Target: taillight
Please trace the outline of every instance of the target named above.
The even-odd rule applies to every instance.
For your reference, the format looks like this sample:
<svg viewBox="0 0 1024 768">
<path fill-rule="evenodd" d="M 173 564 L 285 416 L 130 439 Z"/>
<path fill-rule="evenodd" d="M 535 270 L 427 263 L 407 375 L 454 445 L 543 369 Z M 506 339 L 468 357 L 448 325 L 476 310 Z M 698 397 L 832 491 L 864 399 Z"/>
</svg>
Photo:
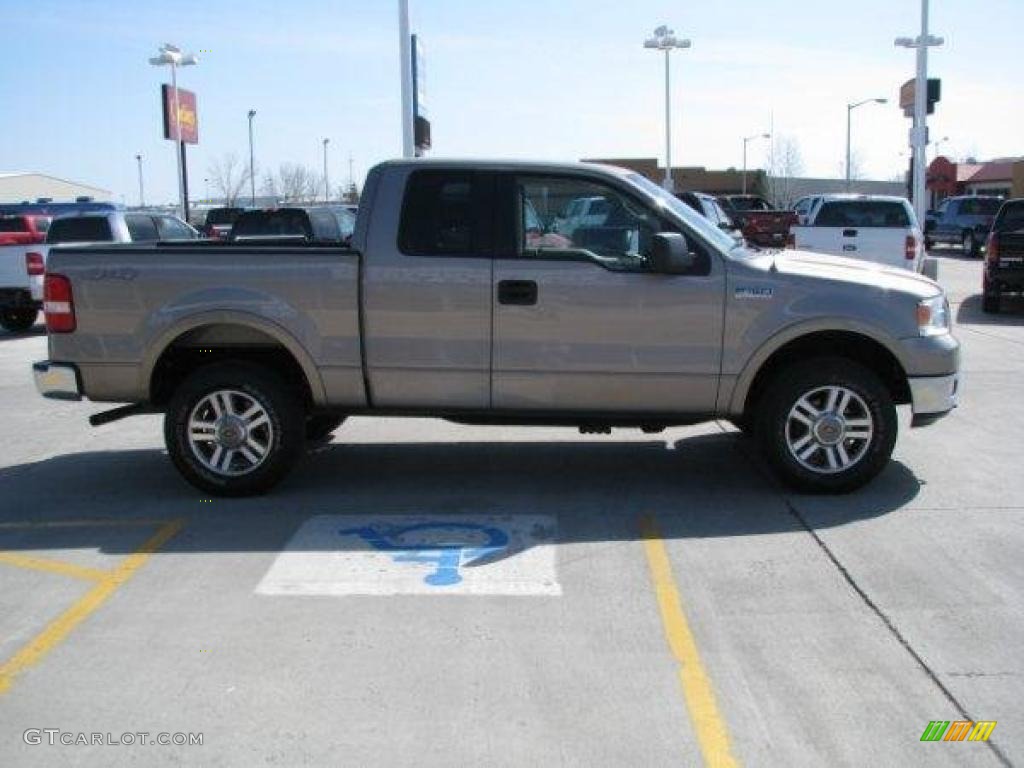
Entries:
<svg viewBox="0 0 1024 768">
<path fill-rule="evenodd" d="M 50 273 L 44 277 L 44 295 L 43 310 L 45 314 L 47 330 L 52 333 L 66 333 L 73 332 L 76 327 L 76 322 L 71 283 L 67 277 L 62 275 Z"/>
<path fill-rule="evenodd" d="M 796 249 L 796 237 L 794 233 L 790 232 L 791 233 L 787 234 L 785 247 L 791 249 Z"/>
<path fill-rule="evenodd" d="M 986 252 L 985 256 L 986 262 L 990 265 L 996 265 L 998 261 L 998 249 L 996 233 L 991 231 L 987 239 L 985 248 Z"/>
<path fill-rule="evenodd" d="M 42 254 L 38 252 L 30 252 L 26 253 L 25 257 L 27 274 L 30 276 L 39 276 L 44 274 L 45 268 Z"/>
<path fill-rule="evenodd" d="M 917 255 L 917 249 L 918 245 L 917 240 L 913 235 L 907 235 L 905 239 L 905 256 L 906 260 L 914 260 Z"/>
</svg>

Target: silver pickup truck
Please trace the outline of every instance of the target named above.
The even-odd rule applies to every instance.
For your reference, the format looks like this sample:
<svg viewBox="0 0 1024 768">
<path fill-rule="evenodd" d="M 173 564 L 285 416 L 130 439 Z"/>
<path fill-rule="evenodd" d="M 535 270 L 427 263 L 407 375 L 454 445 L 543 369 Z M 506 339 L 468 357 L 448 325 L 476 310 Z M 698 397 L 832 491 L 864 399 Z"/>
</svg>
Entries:
<svg viewBox="0 0 1024 768">
<path fill-rule="evenodd" d="M 329 435 L 348 415 L 435 416 L 461 423 L 566 425 L 595 433 L 625 426 L 649 431 L 720 418 L 730 420 L 757 440 L 781 478 L 802 490 L 841 492 L 861 486 L 887 465 L 897 436 L 896 404 L 911 404 L 914 425 L 928 424 L 957 403 L 959 344 L 951 334 L 948 302 L 936 282 L 903 270 L 796 251 L 748 250 L 663 189 L 631 171 L 593 165 L 420 160 L 385 162 L 369 172 L 350 249 L 333 244 L 192 243 L 58 248 L 51 253 L 44 285 L 50 360 L 35 364 L 36 386 L 46 397 L 128 403 L 90 418 L 94 425 L 137 412 L 163 412 L 168 453 L 186 479 L 208 493 L 239 495 L 263 492 L 282 479 L 309 441 Z M 573 199 L 606 199 L 601 217 L 553 225 Z"/>
</svg>

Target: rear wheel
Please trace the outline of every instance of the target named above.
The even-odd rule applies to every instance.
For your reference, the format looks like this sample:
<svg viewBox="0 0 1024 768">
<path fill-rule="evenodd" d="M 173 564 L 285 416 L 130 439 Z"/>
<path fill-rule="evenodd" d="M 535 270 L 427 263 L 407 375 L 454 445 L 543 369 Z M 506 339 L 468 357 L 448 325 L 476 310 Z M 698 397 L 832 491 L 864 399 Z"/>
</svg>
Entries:
<svg viewBox="0 0 1024 768">
<path fill-rule="evenodd" d="M 802 363 L 779 374 L 769 386 L 758 407 L 757 435 L 767 458 L 782 480 L 797 489 L 810 492 L 838 493 L 856 489 L 873 479 L 889 461 L 896 440 L 897 418 L 891 395 L 876 375 L 860 364 L 841 358 L 820 358 Z"/>
<path fill-rule="evenodd" d="M 203 367 L 191 374 L 176 390 L 165 416 L 164 429 L 166 446 L 176 468 L 194 486 L 215 495 L 240 496 L 263 493 L 283 479 L 303 450 L 305 420 L 300 399 L 269 369 L 246 363 L 223 362 Z"/>
<path fill-rule="evenodd" d="M 11 332 L 22 332 L 27 330 L 35 324 L 38 317 L 38 310 L 31 308 L 13 308 L 10 307 L 0 310 L 0 326 Z"/>
</svg>

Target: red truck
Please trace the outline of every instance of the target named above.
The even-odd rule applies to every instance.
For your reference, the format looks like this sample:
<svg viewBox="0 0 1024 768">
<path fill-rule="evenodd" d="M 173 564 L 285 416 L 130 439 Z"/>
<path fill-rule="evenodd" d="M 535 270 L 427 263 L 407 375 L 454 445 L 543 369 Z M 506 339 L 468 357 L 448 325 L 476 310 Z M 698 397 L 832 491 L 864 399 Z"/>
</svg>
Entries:
<svg viewBox="0 0 1024 768">
<path fill-rule="evenodd" d="M 784 247 L 791 227 L 798 223 L 798 216 L 794 211 L 773 209 L 771 205 L 761 197 L 752 195 L 727 195 L 716 198 L 737 225 L 748 242 L 760 246 Z"/>
</svg>

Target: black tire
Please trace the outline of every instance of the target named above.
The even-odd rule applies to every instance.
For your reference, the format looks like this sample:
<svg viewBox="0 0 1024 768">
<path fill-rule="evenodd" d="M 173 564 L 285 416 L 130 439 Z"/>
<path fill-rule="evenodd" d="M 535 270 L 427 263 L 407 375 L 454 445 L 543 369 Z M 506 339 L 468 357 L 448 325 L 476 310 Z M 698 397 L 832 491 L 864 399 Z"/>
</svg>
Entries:
<svg viewBox="0 0 1024 768">
<path fill-rule="evenodd" d="M 164 419 L 165 443 L 174 465 L 187 481 L 203 491 L 220 496 L 244 496 L 264 493 L 283 479 L 304 450 L 305 416 L 301 400 L 274 372 L 264 367 L 244 362 L 219 362 L 195 370 L 174 392 Z M 194 410 L 202 415 L 207 396 L 228 391 L 238 410 L 257 403 L 264 411 L 253 422 L 265 420 L 261 425 L 227 434 L 235 440 L 221 449 L 226 454 L 237 441 L 246 441 L 238 446 L 234 456 L 219 460 L 212 456 L 202 459 L 208 444 L 214 452 L 221 444 L 220 439 L 213 440 L 213 431 L 194 447 L 189 437 L 189 422 Z M 250 438 L 266 447 L 262 455 L 248 448 Z M 212 461 L 215 466 L 225 461 L 235 473 L 217 471 L 209 465 Z M 246 451 L 260 460 L 254 466 L 243 455 Z"/>
<path fill-rule="evenodd" d="M 974 232 L 968 230 L 963 232 L 962 237 L 962 247 L 964 255 L 970 258 L 974 258 L 980 256 L 980 249 Z"/>
<path fill-rule="evenodd" d="M 810 493 L 841 493 L 853 490 L 872 480 L 887 464 L 894 448 L 898 427 L 896 410 L 888 390 L 874 373 L 859 363 L 842 358 L 829 357 L 809 360 L 781 371 L 768 386 L 757 408 L 757 438 L 768 461 L 780 478 L 793 488 Z M 791 418 L 791 412 L 803 397 L 812 403 L 824 403 L 828 386 L 852 393 L 843 415 L 859 425 L 848 434 L 868 429 L 869 438 L 847 437 L 846 427 L 837 433 L 833 428 L 834 420 L 826 425 L 823 419 L 815 422 L 819 429 L 838 441 L 827 446 L 822 445 L 803 461 L 790 449 L 790 445 L 798 446 L 809 433 L 812 439 L 800 448 L 800 453 L 811 449 L 816 433 Z M 808 430 L 802 438 L 793 434 L 794 426 Z M 847 468 L 841 468 L 844 454 L 850 462 Z M 822 417 L 831 412 L 826 407 L 822 407 Z M 837 468 L 825 466 L 835 460 Z M 868 427 L 859 426 L 867 420 Z"/>
<path fill-rule="evenodd" d="M 23 332 L 29 329 L 36 323 L 38 316 L 38 310 L 31 308 L 20 308 L 8 307 L 0 310 L 0 326 L 10 332 Z"/>
<path fill-rule="evenodd" d="M 306 422 L 306 437 L 307 441 L 318 442 L 329 438 L 334 431 L 347 419 L 343 416 L 337 416 L 329 414 L 321 414 L 307 417 Z"/>
<path fill-rule="evenodd" d="M 994 292 L 984 292 L 982 298 L 982 309 L 984 313 L 991 314 L 998 314 L 1001 309 L 1001 294 Z"/>
</svg>

